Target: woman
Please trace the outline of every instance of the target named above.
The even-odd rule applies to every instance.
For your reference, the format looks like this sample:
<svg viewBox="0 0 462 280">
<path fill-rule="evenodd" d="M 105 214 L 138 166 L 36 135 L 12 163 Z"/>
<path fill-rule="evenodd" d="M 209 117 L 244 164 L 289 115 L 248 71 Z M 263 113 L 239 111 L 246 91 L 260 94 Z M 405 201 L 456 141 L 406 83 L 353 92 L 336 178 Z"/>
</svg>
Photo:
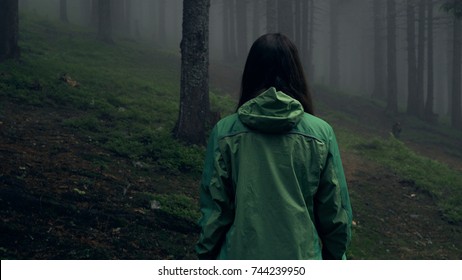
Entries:
<svg viewBox="0 0 462 280">
<path fill-rule="evenodd" d="M 241 92 L 237 113 L 222 119 L 214 128 L 209 140 L 200 193 L 200 198 L 202 217 L 200 221 L 201 233 L 196 249 L 199 259 L 343 259 L 351 238 L 351 209 L 345 177 L 334 132 L 326 122 L 314 116 L 311 98 L 296 47 L 288 38 L 280 34 L 266 34 L 259 38 L 251 47 L 242 77 Z"/>
</svg>

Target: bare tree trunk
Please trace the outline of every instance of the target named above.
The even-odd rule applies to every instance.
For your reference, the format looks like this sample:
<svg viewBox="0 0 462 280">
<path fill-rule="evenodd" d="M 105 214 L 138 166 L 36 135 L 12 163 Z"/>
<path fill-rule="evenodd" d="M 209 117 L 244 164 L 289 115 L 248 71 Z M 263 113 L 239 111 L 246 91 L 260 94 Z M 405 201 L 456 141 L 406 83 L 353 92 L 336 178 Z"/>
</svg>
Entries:
<svg viewBox="0 0 462 280">
<path fill-rule="evenodd" d="M 101 0 L 91 0 L 91 23 L 90 23 L 92 27 L 98 28 L 99 22 L 99 1 Z"/>
<path fill-rule="evenodd" d="M 230 48 L 230 54 L 229 58 L 232 62 L 233 61 L 237 58 L 237 54 L 236 35 L 236 5 L 235 0 L 225 0 L 226 2 L 230 2 L 229 11 L 230 15 L 229 28 Z"/>
<path fill-rule="evenodd" d="M 80 0 L 81 4 L 80 3 L 81 16 L 82 14 L 81 20 L 84 25 L 91 26 L 92 5 L 92 1 L 90 0 Z"/>
<path fill-rule="evenodd" d="M 67 7 L 67 0 L 60 0 L 60 21 L 63 22 L 69 22 L 68 18 Z"/>
<path fill-rule="evenodd" d="M 454 20 L 453 43 L 453 65 L 452 102 L 451 123 L 454 128 L 462 129 L 462 124 L 461 101 L 461 69 L 462 35 L 462 19 L 455 17 Z"/>
<path fill-rule="evenodd" d="M 306 1 L 302 1 L 300 9 L 301 23 L 300 22 L 301 28 L 300 33 L 300 45 L 299 49 L 301 58 L 306 72 L 309 76 L 309 63 L 310 65 L 309 58 L 309 46 L 308 42 L 309 38 L 309 30 L 310 26 L 309 25 L 309 20 L 311 19 L 309 16 L 310 10 L 309 5 L 309 1 L 307 0 Z"/>
<path fill-rule="evenodd" d="M 282 33 L 288 37 L 292 40 L 294 39 L 294 34 L 293 13 L 293 0 L 278 0 L 277 4 L 278 14 L 278 32 Z"/>
<path fill-rule="evenodd" d="M 131 15 L 132 11 L 132 2 L 134 1 L 129 0 L 125 0 L 125 14 L 124 18 L 125 22 L 125 31 L 128 36 L 131 36 L 132 34 L 132 30 L 131 32 L 132 27 L 131 23 L 132 17 Z"/>
<path fill-rule="evenodd" d="M 398 112 L 397 95 L 397 82 L 396 49 L 396 15 L 395 0 L 388 0 L 387 3 L 387 52 L 388 64 L 387 68 L 388 80 L 388 87 L 387 106 L 386 111 L 391 114 L 395 114 Z"/>
<path fill-rule="evenodd" d="M 446 58 L 448 62 L 445 69 L 447 74 L 446 73 L 447 79 L 446 77 L 447 95 L 447 100 L 448 100 L 446 108 L 448 117 L 451 117 L 452 107 L 452 97 L 453 75 L 453 63 L 450 62 L 453 61 L 453 54 L 454 56 L 453 50 L 454 44 L 452 43 L 448 43 L 446 47 L 447 52 L 446 53 Z M 448 20 L 447 25 L 447 42 L 452 42 L 454 38 L 454 34 L 453 30 L 454 26 L 454 22 Z"/>
<path fill-rule="evenodd" d="M 416 98 L 416 107 L 418 111 L 417 116 L 421 118 L 423 117 L 424 109 L 424 82 L 425 50 L 425 12 L 426 0 L 419 0 L 418 11 L 418 47 L 417 45 L 418 50 L 417 57 L 417 75 Z"/>
<path fill-rule="evenodd" d="M 223 30 L 222 34 L 223 38 L 223 57 L 225 61 L 228 61 L 231 55 L 230 54 L 230 47 L 231 49 L 230 43 L 231 45 L 230 38 L 230 6 L 231 2 L 228 0 L 222 0 L 223 4 Z"/>
<path fill-rule="evenodd" d="M 181 79 L 180 100 L 179 117 L 174 132 L 174 136 L 178 139 L 187 143 L 194 144 L 205 144 L 206 124 L 210 113 L 208 79 L 209 51 L 208 49 L 209 37 L 208 31 L 209 23 L 209 14 L 210 0 L 183 0 L 183 32 L 181 44 Z"/>
<path fill-rule="evenodd" d="M 277 31 L 278 22 L 277 19 L 277 0 L 266 0 L 266 23 L 267 33 L 273 33 Z"/>
<path fill-rule="evenodd" d="M 301 36 L 302 20 L 301 16 L 302 16 L 301 4 L 302 0 L 295 0 L 294 5 L 295 5 L 294 9 L 295 7 L 294 14 L 295 12 L 294 18 L 295 16 L 294 29 L 294 41 L 296 45 L 299 50 L 301 49 Z"/>
<path fill-rule="evenodd" d="M 20 55 L 20 50 L 18 44 L 19 21 L 18 12 L 18 0 L 0 0 L 0 63 L 7 59 L 18 59 Z"/>
<path fill-rule="evenodd" d="M 331 86 L 338 86 L 340 78 L 339 61 L 339 53 L 338 30 L 338 13 L 340 4 L 339 0 L 331 0 L 330 3 L 330 65 L 329 69 L 330 73 L 329 77 Z"/>
<path fill-rule="evenodd" d="M 417 79 L 416 74 L 417 74 L 416 57 L 415 31 L 415 0 L 407 0 L 407 43 L 408 71 L 408 90 L 407 109 L 407 113 L 418 117 L 417 97 L 416 86 Z"/>
<path fill-rule="evenodd" d="M 158 14 L 157 12 L 158 20 L 158 36 L 157 41 L 162 42 L 162 44 L 164 44 L 166 40 L 166 16 L 165 18 L 166 12 L 166 0 L 159 0 L 158 3 Z"/>
<path fill-rule="evenodd" d="M 385 89 L 384 79 L 385 75 L 384 71 L 385 67 L 384 53 L 384 49 L 383 28 L 384 30 L 382 13 L 383 5 L 383 0 L 374 0 L 373 4 L 374 22 L 374 88 L 372 96 L 375 98 L 382 100 L 386 99 L 385 93 L 384 89 Z"/>
<path fill-rule="evenodd" d="M 260 0 L 254 0 L 253 3 L 253 35 L 252 35 L 254 39 L 258 38 L 259 37 L 261 33 L 260 29 L 260 23 L 261 5 Z"/>
<path fill-rule="evenodd" d="M 425 106 L 425 119 L 426 119 L 432 122 L 436 121 L 433 109 L 434 107 L 434 80 L 433 65 L 434 61 L 433 56 L 433 5 L 432 0 L 427 0 L 427 19 L 428 23 L 427 30 L 427 59 L 428 63 L 427 68 L 427 96 Z"/>
<path fill-rule="evenodd" d="M 246 57 L 247 53 L 247 0 L 236 0 L 236 10 L 237 32 L 237 50 L 238 58 L 240 61 L 244 61 Z"/>
<path fill-rule="evenodd" d="M 98 38 L 102 41 L 110 44 L 114 43 L 112 36 L 112 31 L 111 8 L 111 1 L 109 0 L 98 0 Z"/>
<path fill-rule="evenodd" d="M 315 9 L 314 0 L 308 0 L 309 4 L 309 26 L 308 33 L 309 31 L 308 42 L 308 60 L 307 58 L 308 67 L 307 71 L 309 76 L 311 76 L 313 80 L 314 72 L 315 72 L 313 60 L 314 42 L 314 35 L 315 15 Z"/>
</svg>

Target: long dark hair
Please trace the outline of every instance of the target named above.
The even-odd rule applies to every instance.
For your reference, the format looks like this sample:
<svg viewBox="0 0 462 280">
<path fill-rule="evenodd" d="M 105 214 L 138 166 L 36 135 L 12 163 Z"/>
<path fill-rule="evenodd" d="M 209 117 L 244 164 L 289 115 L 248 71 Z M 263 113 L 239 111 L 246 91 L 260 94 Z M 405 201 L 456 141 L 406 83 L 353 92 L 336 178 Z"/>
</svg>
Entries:
<svg viewBox="0 0 462 280">
<path fill-rule="evenodd" d="M 285 36 L 279 33 L 270 33 L 259 37 L 253 44 L 249 52 L 242 77 L 240 99 L 238 104 L 238 108 L 245 103 L 271 87 L 275 87 L 277 91 L 281 91 L 299 101 L 302 105 L 305 112 L 312 114 L 314 113 L 311 95 L 305 76 L 296 46 Z"/>
</svg>

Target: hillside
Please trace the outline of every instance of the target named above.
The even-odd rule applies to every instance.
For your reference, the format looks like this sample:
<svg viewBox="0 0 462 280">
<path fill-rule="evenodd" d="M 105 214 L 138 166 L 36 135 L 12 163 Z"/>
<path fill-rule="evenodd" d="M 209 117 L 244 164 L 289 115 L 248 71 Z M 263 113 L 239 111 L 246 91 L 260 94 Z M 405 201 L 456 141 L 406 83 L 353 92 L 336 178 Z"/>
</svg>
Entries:
<svg viewBox="0 0 462 280">
<path fill-rule="evenodd" d="M 177 54 L 155 50 L 146 45 L 128 40 L 118 40 L 114 46 L 97 43 L 92 32 L 70 25 L 58 25 L 47 20 L 28 16 L 21 19 L 21 62 L 0 63 L 0 259 L 194 259 L 193 247 L 199 231 L 195 223 L 199 215 L 197 204 L 199 180 L 204 153 L 204 147 L 186 147 L 170 138 L 170 132 L 176 120 L 179 91 L 179 59 Z M 348 258 L 357 259 L 462 259 L 462 209 L 459 202 L 462 197 L 462 134 L 444 126 L 428 125 L 403 115 L 393 118 L 386 116 L 380 103 L 363 98 L 350 96 L 319 85 L 316 89 L 317 114 L 330 122 L 337 133 L 351 195 L 355 220 L 354 239 Z M 231 113 L 234 103 L 225 93 L 235 87 L 236 78 L 224 79 L 228 74 L 236 77 L 239 73 L 222 65 L 212 65 L 212 106 L 224 115 Z M 399 139 L 390 138 L 391 125 L 398 120 L 404 128 Z"/>
</svg>

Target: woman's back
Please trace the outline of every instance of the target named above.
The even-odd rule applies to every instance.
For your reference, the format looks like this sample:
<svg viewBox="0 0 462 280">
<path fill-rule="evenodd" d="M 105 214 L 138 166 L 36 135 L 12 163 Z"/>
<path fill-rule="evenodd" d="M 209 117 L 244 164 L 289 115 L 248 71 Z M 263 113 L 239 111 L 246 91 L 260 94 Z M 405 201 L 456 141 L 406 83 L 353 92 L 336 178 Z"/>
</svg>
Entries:
<svg viewBox="0 0 462 280">
<path fill-rule="evenodd" d="M 271 88 L 260 95 L 241 106 L 237 114 L 232 115 L 219 122 L 215 128 L 210 139 L 201 191 L 201 207 L 204 215 L 201 221 L 202 232 L 197 248 L 199 257 L 217 257 L 223 259 L 305 259 L 342 258 L 350 238 L 351 211 L 346 184 L 334 134 L 330 126 L 322 120 L 304 112 L 302 105 L 296 100 Z"/>
</svg>

